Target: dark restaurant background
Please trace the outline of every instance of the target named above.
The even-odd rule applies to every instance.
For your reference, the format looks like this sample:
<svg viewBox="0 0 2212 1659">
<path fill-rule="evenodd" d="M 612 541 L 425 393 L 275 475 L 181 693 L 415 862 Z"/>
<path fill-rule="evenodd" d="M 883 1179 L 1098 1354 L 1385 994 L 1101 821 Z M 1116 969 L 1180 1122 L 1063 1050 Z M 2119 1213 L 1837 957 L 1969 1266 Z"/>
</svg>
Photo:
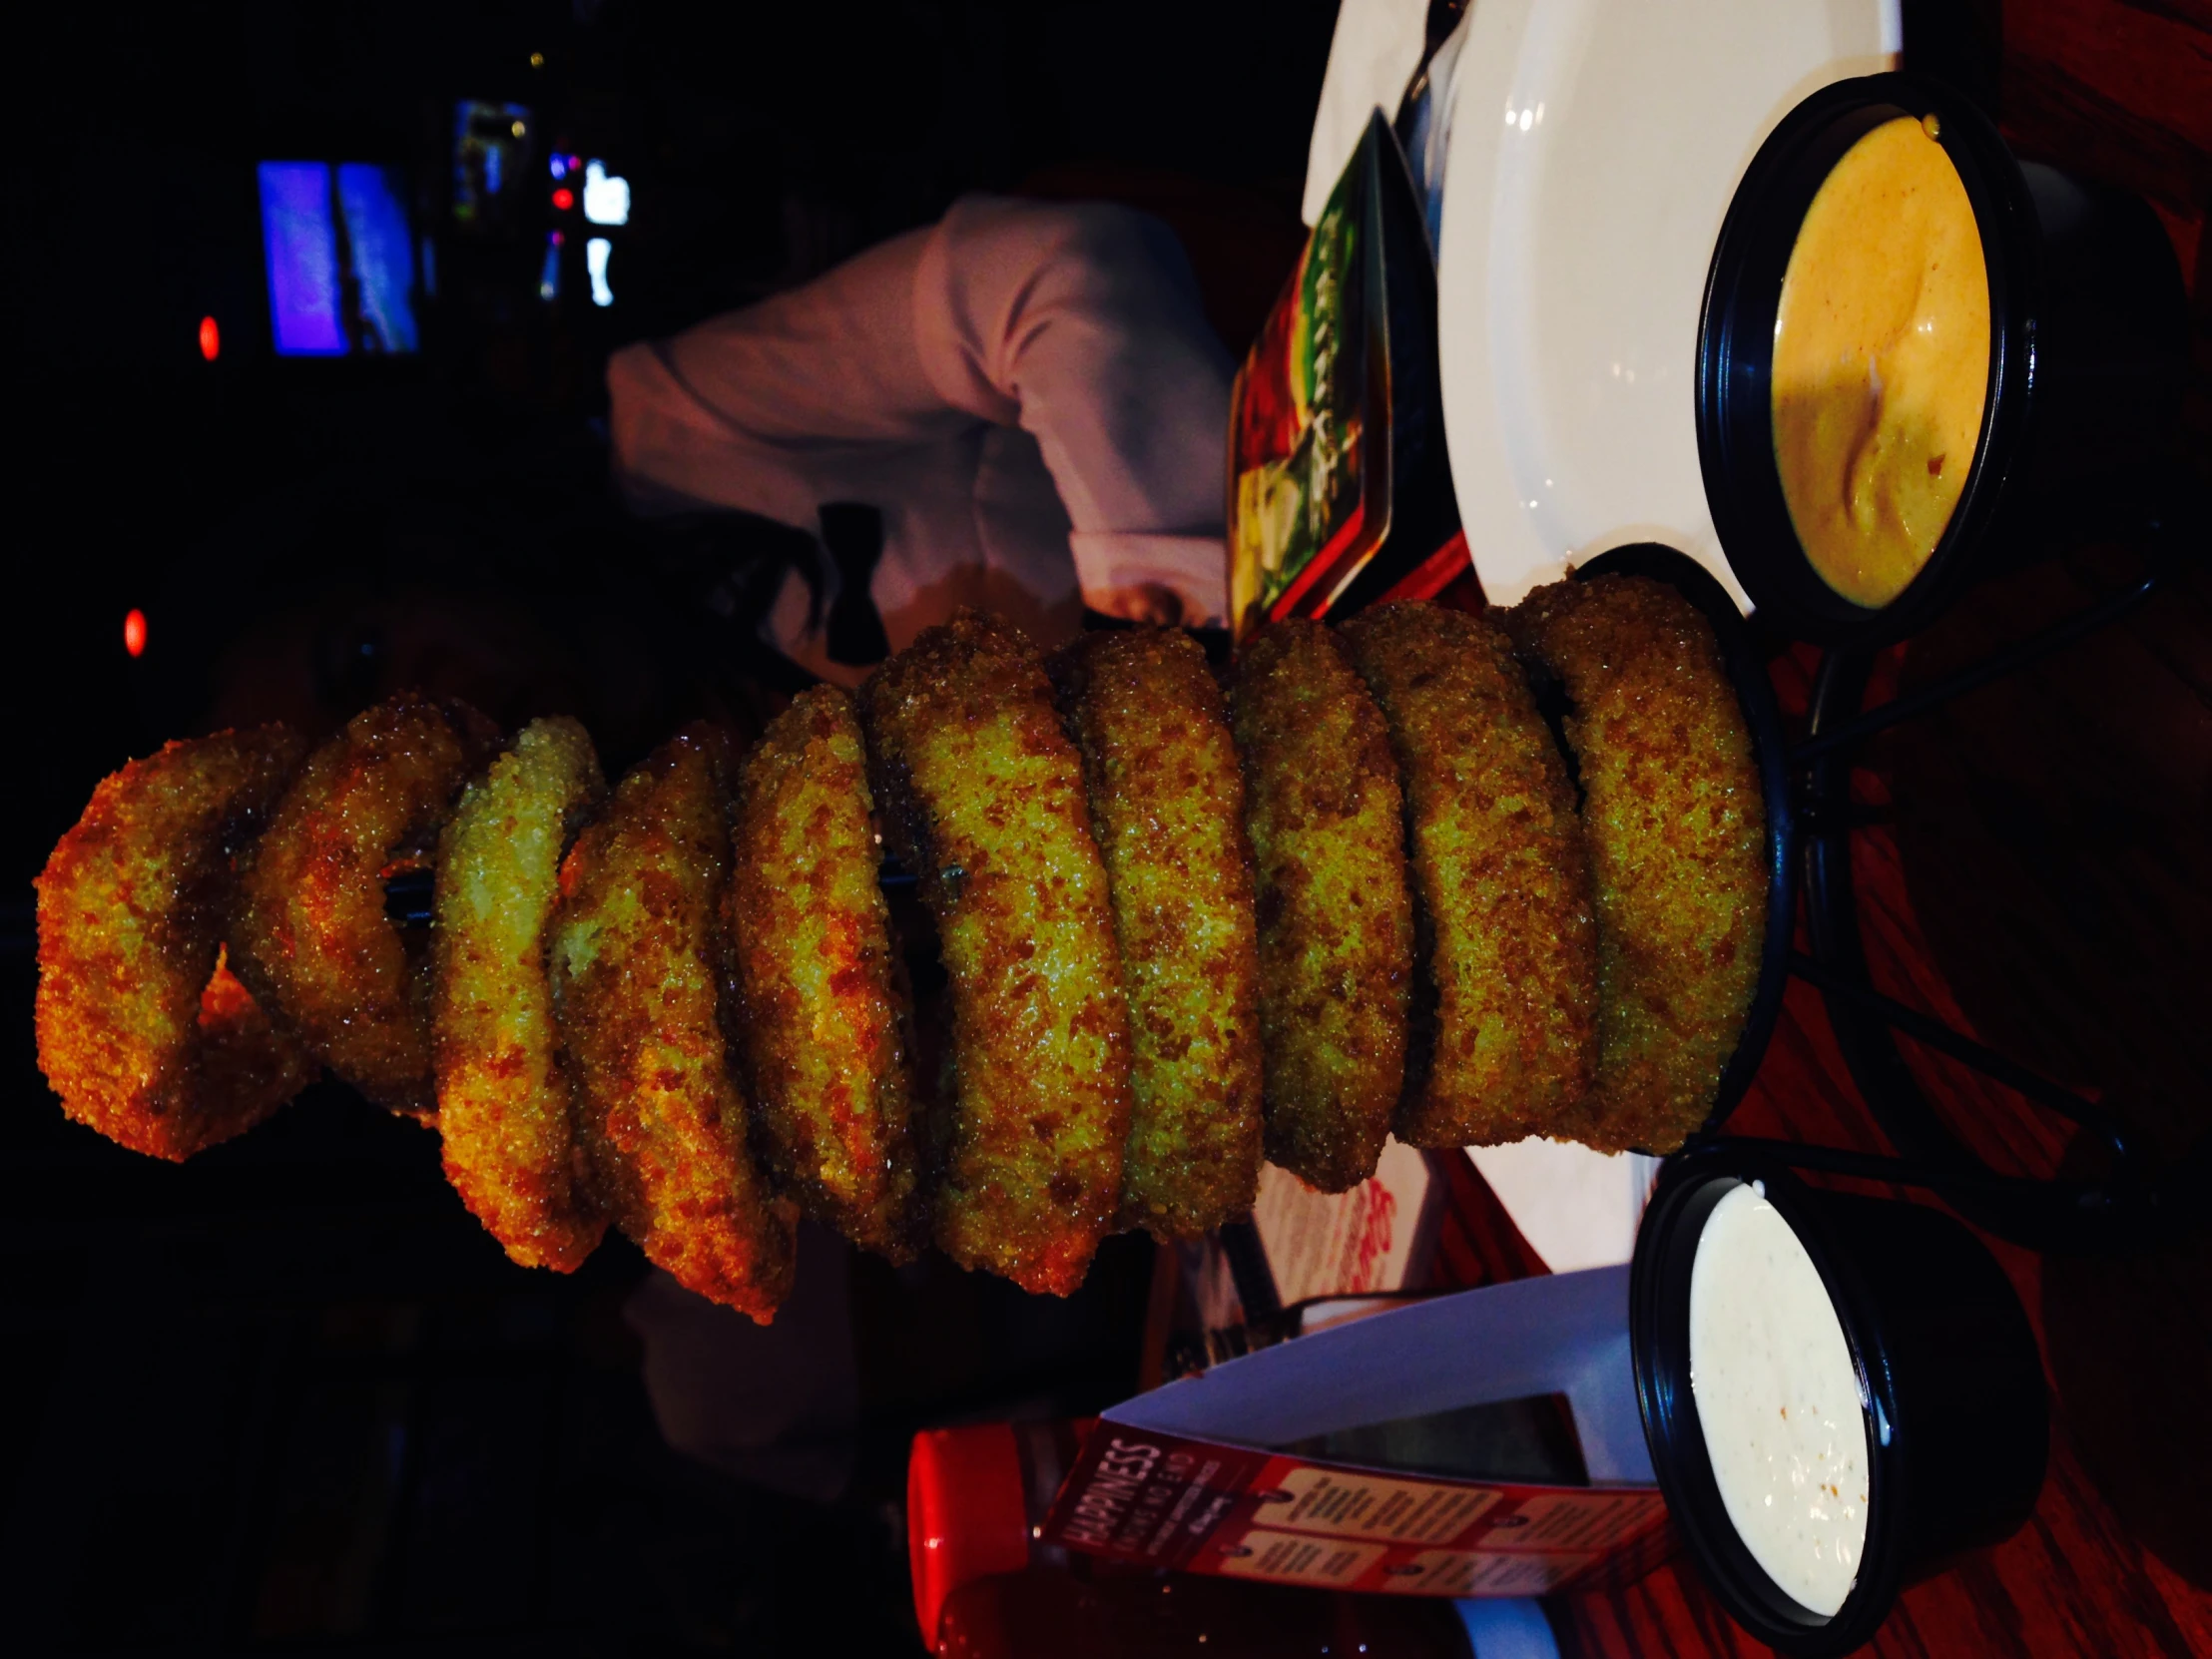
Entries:
<svg viewBox="0 0 2212 1659">
<path fill-rule="evenodd" d="M 171 737 L 277 716 L 318 735 L 403 684 L 467 696 L 505 723 L 563 710 L 588 721 L 611 774 L 694 714 L 758 722 L 774 669 L 701 594 L 746 582 L 757 547 L 707 526 L 666 535 L 626 520 L 605 486 L 605 354 L 787 286 L 978 190 L 1118 198 L 1163 214 L 1194 253 L 1213 321 L 1240 352 L 1301 244 L 1295 204 L 1335 7 L 1328 0 L 1037 4 L 1022 0 L 680 6 L 661 0 L 269 4 L 24 6 L 10 15 L 7 496 L 13 506 L 4 662 L 9 810 L 0 821 L 0 961 L 8 1005 L 0 1112 L 0 1601 L 12 1651 L 221 1651 L 304 1645 L 370 1652 L 915 1651 L 897 1506 L 910 1431 L 958 1417 L 1088 1411 L 1132 1388 L 1151 1247 L 1117 1240 L 1076 1299 L 1045 1302 L 943 1264 L 852 1269 L 862 1407 L 859 1467 L 844 1500 L 823 1508 L 747 1486 L 673 1452 L 656 1432 L 622 1306 L 646 1264 L 615 1238 L 572 1280 L 511 1267 L 442 1181 L 434 1137 L 325 1082 L 254 1134 L 175 1168 L 129 1154 L 65 1121 L 34 1067 L 31 878 L 100 776 Z M 384 164 L 428 250 L 412 356 L 276 357 L 255 168 L 296 159 Z M 503 224 L 455 220 L 457 101 L 523 107 Z M 601 232 L 554 205 L 549 156 L 595 159 L 633 191 L 628 224 Z M 612 305 L 589 304 L 584 231 L 610 238 Z M 565 229 L 556 298 L 541 298 L 549 232 Z M 146 618 L 143 655 L 124 649 L 131 610 Z"/>
<path fill-rule="evenodd" d="M 672 1451 L 655 1428 L 624 1307 L 646 1265 L 617 1239 L 571 1280 L 511 1267 L 440 1178 L 434 1138 L 325 1083 L 254 1134 L 178 1168 L 128 1154 L 65 1121 L 33 1064 L 30 878 L 102 774 L 173 736 L 277 715 L 318 734 L 402 684 L 465 695 L 508 724 L 557 709 L 584 716 L 613 771 L 695 713 L 757 723 L 780 684 L 743 626 L 775 549 L 724 524 L 653 533 L 616 511 L 605 485 L 601 368 L 608 350 L 790 285 L 977 189 L 1119 199 L 1161 214 L 1181 236 L 1224 343 L 1244 348 L 1301 242 L 1295 208 L 1334 0 L 885 0 L 810 6 L 738 3 L 55 5 L 9 15 L 7 339 L 6 802 L 0 825 L 0 1641 L 15 1652 L 223 1652 L 294 1646 L 395 1653 L 914 1652 L 897 1504 L 906 1437 L 922 1423 L 1087 1411 L 1133 1387 L 1151 1249 L 1116 1240 L 1076 1300 L 1045 1302 L 934 1262 L 904 1273 L 854 1259 L 861 1445 L 848 1495 L 823 1507 L 752 1488 Z M 1899 809 L 1887 930 L 1982 1033 L 2201 1158 L 2211 1064 L 2212 594 L 2200 567 L 2129 628 L 1893 746 Z M 2175 1598 L 2212 1584 L 2212 1531 L 2174 1470 L 2203 1462 L 2212 1253 L 2201 1237 L 2139 1262 L 2007 1260 L 2042 1324 L 2063 1433 L 2050 1502 L 2010 1552 L 1926 1589 L 1891 1651 L 1973 1629 L 1990 1651 L 2056 1651 L 2018 1623 L 2042 1592 L 2144 1632 L 2142 1651 L 2188 1651 L 2142 1576 L 2066 1575 L 2142 1545 Z M 2201 0 L 1963 5 L 2003 35 L 2002 107 L 2014 143 L 2145 193 L 2171 232 L 2195 296 L 2189 450 L 2202 476 L 2211 424 L 2212 305 L 2200 280 L 2212 171 L 2186 82 L 2206 35 Z M 386 165 L 435 261 L 413 356 L 280 359 L 273 355 L 256 164 L 297 159 Z M 1915 645 L 1900 672 L 1934 675 L 2061 613 L 2129 567 L 2096 548 L 1981 592 Z M 457 101 L 521 105 L 535 134 L 511 214 L 479 236 L 453 219 Z M 1693 1585 L 1665 1575 L 1576 1614 L 1588 1651 L 1721 1646 L 1729 1632 Z M 1765 1133 L 1870 1135 L 1812 1016 L 1771 1066 Z M 633 189 L 628 225 L 610 229 L 612 305 L 591 304 L 578 212 L 552 205 L 551 154 L 596 159 Z M 565 228 L 557 297 L 539 296 L 552 230 Z M 123 646 L 132 609 L 147 619 L 143 656 Z"/>
</svg>

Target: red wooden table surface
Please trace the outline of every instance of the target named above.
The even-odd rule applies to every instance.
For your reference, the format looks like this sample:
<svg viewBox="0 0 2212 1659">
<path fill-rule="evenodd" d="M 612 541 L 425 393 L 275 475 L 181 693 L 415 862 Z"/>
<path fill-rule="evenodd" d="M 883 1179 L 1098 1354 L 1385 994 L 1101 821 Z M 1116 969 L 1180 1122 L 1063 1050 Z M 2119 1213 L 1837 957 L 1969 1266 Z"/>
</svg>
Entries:
<svg viewBox="0 0 2212 1659">
<path fill-rule="evenodd" d="M 2095 1097 L 2172 1152 L 2212 1124 L 2212 581 L 2201 567 L 2128 622 L 1870 747 L 1855 790 L 1879 821 L 1855 838 L 1854 863 L 1872 968 L 1881 987 Z M 1869 1651 L 1886 1655 L 2212 1655 L 2212 1243 L 2202 1239 L 2124 1260 L 2049 1259 L 1991 1240 L 2042 1342 L 2054 1408 L 2048 1477 L 2032 1519 L 2011 1540 L 1908 1591 Z M 2191 290 L 2195 358 L 2186 440 L 2200 475 L 2212 450 L 2212 332 L 2199 276 L 2212 194 L 2212 0 L 2012 0 L 1967 8 L 2001 33 L 2000 123 L 2017 151 L 2138 191 L 2166 223 Z M 1795 981 L 1761 1074 L 1730 1129 L 1871 1151 L 1890 1150 L 1849 1080 L 1816 991 Z M 1975 592 L 1926 634 L 1885 658 L 1869 700 L 1965 662 L 2111 590 L 2133 567 L 2118 549 L 2090 549 Z M 1679 1560 L 1628 1590 L 1561 1603 L 1564 1645 L 1582 1655 L 1760 1655 Z M 1907 1042 L 1906 1056 L 1954 1129 L 1999 1169 L 2042 1174 L 2085 1164 L 2066 1123 Z M 1535 1260 L 1468 1169 L 1443 1230 L 1443 1272 L 1471 1284 L 1531 1272 Z M 1786 711 L 1800 714 L 1818 654 L 1800 650 L 1771 665 Z"/>
</svg>

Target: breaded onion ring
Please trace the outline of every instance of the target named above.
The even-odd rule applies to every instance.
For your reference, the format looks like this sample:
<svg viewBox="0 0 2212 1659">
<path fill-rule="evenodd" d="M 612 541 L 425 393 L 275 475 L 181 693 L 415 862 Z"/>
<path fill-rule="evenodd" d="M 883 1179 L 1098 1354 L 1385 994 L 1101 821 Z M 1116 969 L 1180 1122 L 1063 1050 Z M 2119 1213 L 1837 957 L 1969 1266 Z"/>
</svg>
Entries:
<svg viewBox="0 0 2212 1659">
<path fill-rule="evenodd" d="M 1564 722 L 1585 795 L 1581 818 L 1590 849 L 1599 936 L 1600 1003 L 1596 1122 L 1579 1137 L 1598 1147 L 1672 1152 L 1709 1114 L 1721 1074 L 1738 1041 L 1760 974 L 1768 880 L 1763 796 L 1742 711 L 1706 619 L 1669 586 L 1643 577 L 1609 576 L 1540 588 L 1504 619 L 1525 661 L 1563 684 L 1574 711 Z"/>
<path fill-rule="evenodd" d="M 34 1010 L 39 1064 L 71 1118 L 136 1151 L 175 1161 L 241 1133 L 287 1102 L 315 1073 L 305 1050 L 279 1030 L 228 968 L 223 943 L 237 852 L 262 826 L 305 747 L 291 731 L 275 726 L 171 744 L 100 782 L 78 824 L 62 836 L 37 879 L 40 977 Z"/>
<path fill-rule="evenodd" d="M 1258 956 L 1250 855 L 1243 825 L 1244 785 L 1220 690 L 1198 644 L 1180 632 L 1141 630 L 1089 634 L 1054 658 L 1051 671 L 1082 754 L 1093 830 L 1107 869 L 1129 1015 L 1133 1109 L 1124 1167 L 1120 1226 L 1143 1227 L 1162 1240 L 1193 1238 L 1251 1210 L 1257 1190 L 1262 1136 Z"/>
<path fill-rule="evenodd" d="M 573 1088 L 560 1063 L 546 963 L 546 933 L 557 901 L 560 861 L 575 832 L 606 791 L 591 740 L 576 721 L 558 717 L 528 725 L 486 773 L 466 788 L 440 837 L 434 896 L 431 1022 L 439 1129 L 445 1173 L 469 1209 L 519 1264 L 573 1272 L 598 1244 L 606 1225 L 579 1190 L 581 1151 L 573 1130 Z"/>
<path fill-rule="evenodd" d="M 910 1260 L 918 1247 L 909 1007 L 892 948 L 862 738 L 851 698 L 837 687 L 821 686 L 802 693 L 770 727 L 741 769 L 732 821 L 733 870 L 725 904 L 742 997 L 741 1031 L 764 1148 L 782 1186 L 796 1195 L 805 1213 L 838 1228 L 851 1241 L 896 1261 Z"/>
<path fill-rule="evenodd" d="M 578 1084 L 578 1119 L 598 1203 L 649 1258 L 690 1290 L 768 1323 L 791 1287 L 795 1260 L 796 1207 L 772 1197 L 750 1147 L 746 1101 L 731 1071 L 721 1019 L 728 956 L 720 909 L 730 859 L 725 791 L 731 765 L 725 736 L 702 723 L 680 732 L 620 782 L 601 818 L 585 830 L 561 866 L 561 898 L 550 933 L 549 963 L 565 1061 Z"/>
<path fill-rule="evenodd" d="M 238 976 L 347 1082 L 389 1109 L 429 1115 L 434 1101 L 428 1016 L 430 957 L 427 941 L 404 936 L 385 915 L 383 879 L 391 870 L 428 857 L 457 794 L 497 743 L 497 730 L 471 707 L 405 693 L 359 715 L 309 756 L 244 863 L 231 943 Z"/>
<path fill-rule="evenodd" d="M 1090 830 L 1079 755 L 1062 728 L 1037 654 L 1007 622 L 964 610 L 879 668 L 862 687 L 863 710 L 884 830 L 899 858 L 918 874 L 921 896 L 936 924 L 953 1003 L 950 1097 L 932 1113 L 931 1140 L 943 1172 L 933 1199 L 935 1242 L 959 1264 L 990 1269 L 1032 1291 L 1071 1294 L 1117 1212 L 1130 1109 L 1128 1028 L 1104 866 Z"/>
<path fill-rule="evenodd" d="M 1244 647 L 1233 689 L 1234 725 L 1247 785 L 1247 819 L 1257 875 L 1267 1158 L 1322 1191 L 1346 1191 L 1373 1174 L 1404 1082 L 1413 940 L 1400 786 L 1383 718 L 1337 637 L 1318 622 L 1293 618 L 1261 630 Z"/>
<path fill-rule="evenodd" d="M 1406 1089 L 1393 1126 L 1398 1139 L 1419 1147 L 1493 1144 L 1566 1130 L 1586 1107 L 1596 1058 L 1597 946 L 1588 867 L 1568 774 L 1502 630 L 1487 619 L 1424 603 L 1392 605 L 1355 617 L 1343 628 L 1357 667 L 1384 713 L 1403 784 L 1423 983 L 1418 989 Z"/>
</svg>

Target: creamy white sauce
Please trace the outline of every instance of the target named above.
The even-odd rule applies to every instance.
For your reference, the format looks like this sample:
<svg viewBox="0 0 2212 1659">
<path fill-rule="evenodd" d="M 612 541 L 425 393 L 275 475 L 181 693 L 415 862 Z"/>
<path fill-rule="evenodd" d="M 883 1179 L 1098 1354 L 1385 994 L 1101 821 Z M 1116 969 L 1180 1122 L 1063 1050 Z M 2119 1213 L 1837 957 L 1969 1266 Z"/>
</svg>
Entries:
<svg viewBox="0 0 2212 1659">
<path fill-rule="evenodd" d="M 1857 1575 L 1866 1534 L 1870 1456 L 1857 1374 L 1829 1292 L 1795 1231 L 1754 1185 L 1732 1189 L 1711 1211 L 1697 1245 L 1691 1280 L 1690 1345 L 1692 1390 L 1715 1476 L 1730 1519 L 1759 1565 L 1793 1598 L 1818 1614 L 1833 1615 L 1843 1606 Z"/>
</svg>

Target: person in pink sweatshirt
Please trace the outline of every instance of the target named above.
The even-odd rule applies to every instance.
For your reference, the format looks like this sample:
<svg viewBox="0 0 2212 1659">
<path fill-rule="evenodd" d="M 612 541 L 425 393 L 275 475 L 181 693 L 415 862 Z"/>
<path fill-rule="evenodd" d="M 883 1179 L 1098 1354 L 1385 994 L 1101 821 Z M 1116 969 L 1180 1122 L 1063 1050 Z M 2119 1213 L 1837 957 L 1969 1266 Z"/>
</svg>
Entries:
<svg viewBox="0 0 2212 1659">
<path fill-rule="evenodd" d="M 1223 475 L 1231 364 L 1205 318 L 1186 259 L 1166 225 L 1123 207 L 965 196 L 938 223 L 878 245 L 794 290 L 615 354 L 608 365 L 615 478 L 632 510 L 647 517 L 734 508 L 819 534 L 827 548 L 817 573 L 788 572 L 763 624 L 765 640 L 812 674 L 851 686 L 883 655 L 963 604 L 999 610 L 1046 647 L 1077 633 L 1084 608 L 1125 619 L 1200 627 L 1227 624 Z"/>
</svg>

